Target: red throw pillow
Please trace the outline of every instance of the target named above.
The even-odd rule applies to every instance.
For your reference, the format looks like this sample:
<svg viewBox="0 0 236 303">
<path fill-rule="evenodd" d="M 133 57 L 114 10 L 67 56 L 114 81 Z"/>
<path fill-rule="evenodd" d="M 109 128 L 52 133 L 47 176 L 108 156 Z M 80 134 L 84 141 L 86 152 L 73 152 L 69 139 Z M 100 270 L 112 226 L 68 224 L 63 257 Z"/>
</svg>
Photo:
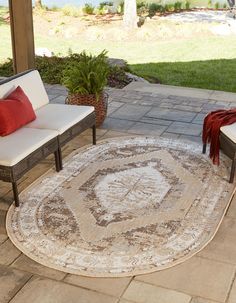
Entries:
<svg viewBox="0 0 236 303">
<path fill-rule="evenodd" d="M 15 131 L 30 122 L 36 119 L 36 116 L 31 103 L 20 86 L 19 86 L 4 99 L 0 99 L 0 136 L 5 136 Z"/>
</svg>

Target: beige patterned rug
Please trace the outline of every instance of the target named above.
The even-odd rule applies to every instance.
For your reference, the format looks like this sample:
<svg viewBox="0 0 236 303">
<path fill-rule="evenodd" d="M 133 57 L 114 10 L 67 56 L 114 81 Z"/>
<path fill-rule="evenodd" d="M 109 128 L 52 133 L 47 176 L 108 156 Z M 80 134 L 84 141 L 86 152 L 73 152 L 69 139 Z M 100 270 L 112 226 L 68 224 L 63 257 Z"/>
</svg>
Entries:
<svg viewBox="0 0 236 303">
<path fill-rule="evenodd" d="M 101 142 L 96 146 L 91 146 L 80 149 L 65 161 L 64 168 L 60 173 L 49 171 L 21 194 L 22 205 L 17 209 L 12 205 L 7 216 L 7 230 L 10 238 L 17 248 L 34 260 L 46 266 L 70 273 L 89 276 L 114 277 L 148 273 L 170 267 L 187 259 L 203 248 L 213 237 L 227 209 L 234 189 L 233 185 L 228 183 L 229 172 L 227 167 L 230 163 L 223 157 L 220 167 L 213 166 L 206 156 L 202 156 L 200 145 L 158 138 L 134 137 L 136 138 L 120 138 Z"/>
</svg>

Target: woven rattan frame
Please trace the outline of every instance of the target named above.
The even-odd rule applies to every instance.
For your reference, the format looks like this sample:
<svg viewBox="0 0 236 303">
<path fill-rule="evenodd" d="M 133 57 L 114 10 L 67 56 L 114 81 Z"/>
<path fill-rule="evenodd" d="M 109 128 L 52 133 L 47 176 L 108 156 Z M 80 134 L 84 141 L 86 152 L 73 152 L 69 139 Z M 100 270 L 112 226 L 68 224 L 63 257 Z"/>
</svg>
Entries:
<svg viewBox="0 0 236 303">
<path fill-rule="evenodd" d="M 56 170 L 59 172 L 62 166 L 60 158 L 59 151 L 58 139 L 59 138 L 55 137 L 40 147 L 16 164 L 12 166 L 6 166 L 0 165 L 0 180 L 7 182 L 12 182 L 15 204 L 17 206 L 19 206 L 19 200 L 17 186 L 17 182 L 23 175 L 37 164 L 42 160 L 46 158 L 49 154 L 54 153 L 55 159 Z"/>
</svg>

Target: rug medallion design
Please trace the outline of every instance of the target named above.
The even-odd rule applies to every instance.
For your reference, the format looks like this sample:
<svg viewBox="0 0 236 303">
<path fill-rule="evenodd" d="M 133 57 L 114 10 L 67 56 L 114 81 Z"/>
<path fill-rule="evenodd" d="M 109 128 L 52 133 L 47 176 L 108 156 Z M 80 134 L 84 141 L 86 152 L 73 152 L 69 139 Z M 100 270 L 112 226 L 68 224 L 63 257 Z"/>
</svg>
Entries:
<svg viewBox="0 0 236 303">
<path fill-rule="evenodd" d="M 59 173 L 51 170 L 39 179 L 21 194 L 21 206 L 17 209 L 12 205 L 7 216 L 7 231 L 12 242 L 25 254 L 39 263 L 65 272 L 90 276 L 110 277 L 127 276 L 151 272 L 170 267 L 187 259 L 203 248 L 213 237 L 227 209 L 234 189 L 233 185 L 228 183 L 229 171 L 227 159 L 222 158 L 220 167 L 213 166 L 207 157 L 201 154 L 201 147 L 195 144 L 158 138 L 134 137 L 136 138 L 120 138 L 101 142 L 96 146 L 90 146 L 78 150 L 65 161 L 63 170 Z"/>
</svg>

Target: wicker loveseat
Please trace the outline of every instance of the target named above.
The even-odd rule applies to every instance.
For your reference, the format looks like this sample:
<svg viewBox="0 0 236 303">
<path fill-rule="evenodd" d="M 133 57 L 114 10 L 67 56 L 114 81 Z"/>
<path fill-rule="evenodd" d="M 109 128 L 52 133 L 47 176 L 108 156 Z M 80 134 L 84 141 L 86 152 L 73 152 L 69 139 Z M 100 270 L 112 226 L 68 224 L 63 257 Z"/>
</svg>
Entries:
<svg viewBox="0 0 236 303">
<path fill-rule="evenodd" d="M 24 174 L 41 160 L 48 156 L 49 154 L 54 153 L 55 159 L 56 170 L 59 171 L 63 168 L 62 164 L 61 147 L 74 137 L 90 127 L 92 128 L 93 144 L 96 144 L 95 112 L 93 106 L 82 106 L 58 104 L 49 104 L 49 99 L 38 71 L 34 70 L 30 70 L 6 79 L 0 82 L 0 99 L 4 99 L 10 93 L 18 86 L 21 87 L 31 102 L 37 118 L 32 122 L 19 129 L 13 133 L 4 137 L 0 137 L 0 180 L 12 183 L 15 205 L 19 207 L 19 199 L 18 195 L 17 182 Z"/>
</svg>

